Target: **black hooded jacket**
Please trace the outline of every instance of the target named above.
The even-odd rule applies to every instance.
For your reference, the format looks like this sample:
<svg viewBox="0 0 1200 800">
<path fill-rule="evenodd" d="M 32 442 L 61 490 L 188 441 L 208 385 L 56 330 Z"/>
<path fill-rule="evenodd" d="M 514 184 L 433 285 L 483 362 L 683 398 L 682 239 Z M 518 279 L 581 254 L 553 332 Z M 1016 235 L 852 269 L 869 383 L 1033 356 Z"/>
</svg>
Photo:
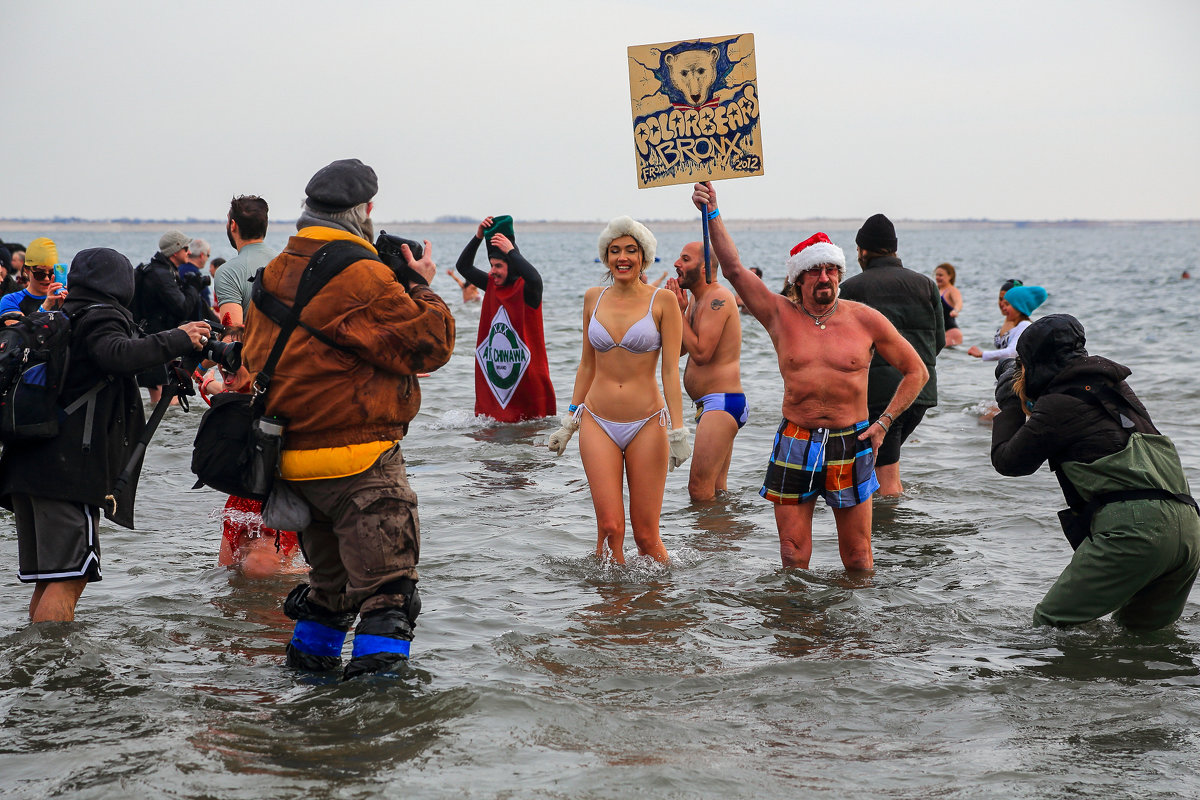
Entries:
<svg viewBox="0 0 1200 800">
<path fill-rule="evenodd" d="M 105 500 L 144 429 L 145 420 L 140 392 L 133 378 L 138 371 L 168 362 L 193 350 L 189 335 L 178 327 L 142 338 L 135 338 L 132 316 L 127 307 L 134 288 L 132 265 L 123 255 L 105 247 L 79 252 L 70 267 L 70 293 L 62 309 L 72 321 L 70 356 L 66 383 L 59 403 L 65 407 L 102 381 L 109 380 L 96 396 L 91 446 L 84 448 L 85 406 L 66 418 L 55 439 L 9 443 L 0 457 L 0 503 L 10 508 L 12 493 L 71 501 L 104 507 L 109 518 L 130 528 L 137 476 L 121 497 L 121 510 L 114 516 Z"/>
<path fill-rule="evenodd" d="M 998 473 L 1010 476 L 1033 474 L 1047 460 L 1053 470 L 1066 461 L 1090 463 L 1126 448 L 1130 435 L 1101 405 L 1063 392 L 1069 388 L 1106 384 L 1119 392 L 1133 407 L 1134 431 L 1157 433 L 1143 405 L 1125 381 L 1132 370 L 1105 358 L 1086 354 L 1083 327 L 1071 315 L 1057 314 L 1039 319 L 1023 333 L 1017 344 L 1018 355 L 1025 371 L 1025 392 L 1034 403 L 1030 416 L 1026 418 L 1018 398 L 1010 394 L 1001 400 L 999 413 L 993 421 L 991 460 Z"/>
<path fill-rule="evenodd" d="M 146 317 L 145 331 L 150 334 L 174 328 L 187 321 L 204 319 L 199 291 L 192 286 L 184 284 L 175 265 L 166 257 L 157 251 L 148 263 L 144 276 L 142 306 Z M 72 271 L 70 291 L 75 291 L 75 278 Z M 129 308 L 130 302 L 126 301 L 125 306 Z"/>
</svg>

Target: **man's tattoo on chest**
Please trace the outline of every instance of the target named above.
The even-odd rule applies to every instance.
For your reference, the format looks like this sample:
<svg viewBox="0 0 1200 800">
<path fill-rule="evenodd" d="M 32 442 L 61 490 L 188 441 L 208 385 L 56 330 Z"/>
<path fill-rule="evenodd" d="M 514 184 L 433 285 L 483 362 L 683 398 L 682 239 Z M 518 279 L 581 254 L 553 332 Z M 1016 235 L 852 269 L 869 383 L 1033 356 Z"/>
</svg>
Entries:
<svg viewBox="0 0 1200 800">
<path fill-rule="evenodd" d="M 726 300 L 722 299 L 714 299 L 711 303 L 710 307 L 714 310 L 718 310 L 726 304 Z"/>
</svg>

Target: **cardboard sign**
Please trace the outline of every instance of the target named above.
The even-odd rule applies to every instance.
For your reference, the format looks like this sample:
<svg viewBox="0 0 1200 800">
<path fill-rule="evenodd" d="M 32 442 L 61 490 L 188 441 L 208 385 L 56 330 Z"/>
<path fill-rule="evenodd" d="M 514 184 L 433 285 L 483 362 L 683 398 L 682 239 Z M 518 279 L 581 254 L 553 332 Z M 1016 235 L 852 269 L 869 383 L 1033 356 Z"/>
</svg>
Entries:
<svg viewBox="0 0 1200 800">
<path fill-rule="evenodd" d="M 763 175 L 763 163 L 753 34 L 628 47 L 628 55 L 638 188 Z"/>
</svg>

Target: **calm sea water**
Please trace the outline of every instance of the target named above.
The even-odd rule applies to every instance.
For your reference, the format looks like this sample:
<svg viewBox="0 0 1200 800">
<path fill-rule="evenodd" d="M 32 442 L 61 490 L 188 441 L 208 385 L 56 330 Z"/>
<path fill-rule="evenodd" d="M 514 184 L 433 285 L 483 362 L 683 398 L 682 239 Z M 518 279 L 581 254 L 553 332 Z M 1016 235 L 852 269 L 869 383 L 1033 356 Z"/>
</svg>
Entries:
<svg viewBox="0 0 1200 800">
<path fill-rule="evenodd" d="M 966 344 L 987 344 L 1000 318 L 994 295 L 1009 276 L 1046 286 L 1051 296 L 1039 313 L 1071 312 L 1087 326 L 1090 350 L 1131 366 L 1131 381 L 1164 432 L 1175 438 L 1193 487 L 1200 489 L 1200 343 L 1193 315 L 1200 289 L 1200 226 L 1133 225 L 1086 229 L 899 230 L 904 263 L 927 274 L 942 260 L 958 265 L 966 343 L 938 360 L 941 400 L 903 451 L 902 471 L 909 491 L 901 501 L 875 504 L 875 574 L 848 578 L 838 560 L 832 515 L 818 506 L 811 571 L 781 570 L 771 507 L 757 495 L 781 403 L 781 385 L 769 339 L 752 318 L 744 320 L 743 376 L 752 416 L 736 442 L 725 502 L 698 508 L 686 496 L 686 468 L 669 476 L 661 526 L 672 564 L 601 565 L 593 558 L 594 518 L 576 442 L 557 460 L 542 447 L 553 420 L 501 426 L 473 417 L 473 354 L 479 307 L 463 307 L 448 276 L 436 280 L 460 319 L 458 348 L 450 364 L 423 382 L 424 406 L 403 446 L 421 505 L 423 609 L 410 672 L 403 679 L 338 683 L 291 673 L 281 663 L 291 626 L 279 606 L 293 579 L 250 582 L 216 565 L 221 496 L 191 487 L 188 460 L 199 413 L 171 411 L 154 441 L 142 476 L 136 531 L 104 526 L 104 581 L 87 587 L 75 623 L 32 627 L 25 623 L 29 589 L 16 582 L 16 540 L 11 515 L 0 514 L 0 708 L 0 794 L 15 797 L 369 798 L 382 796 L 501 798 L 839 798 L 871 795 L 890 798 L 1194 798 L 1200 793 L 1200 596 L 1195 596 L 1177 626 L 1137 636 L 1104 621 L 1064 632 L 1030 625 L 1032 608 L 1070 557 L 1053 512 L 1063 504 L 1050 472 L 1013 480 L 995 475 L 988 460 L 990 429 L 977 418 L 991 398 L 992 369 L 965 355 Z M 601 277 L 594 244 L 600 225 L 588 233 L 518 232 L 524 253 L 543 270 L 550 366 L 561 404 L 567 403 L 580 348 L 581 293 Z M 745 261 L 781 284 L 783 256 L 812 230 L 735 233 Z M 63 258 L 86 246 L 114 246 L 138 262 L 152 253 L 158 233 L 113 234 L 58 233 Z M 432 236 L 441 268 L 451 267 L 470 230 Z M 664 231 L 659 244 L 665 270 L 689 235 Z M 853 230 L 829 230 L 834 241 L 852 251 Z M 38 235 L 0 231 L 5 240 Z"/>
</svg>

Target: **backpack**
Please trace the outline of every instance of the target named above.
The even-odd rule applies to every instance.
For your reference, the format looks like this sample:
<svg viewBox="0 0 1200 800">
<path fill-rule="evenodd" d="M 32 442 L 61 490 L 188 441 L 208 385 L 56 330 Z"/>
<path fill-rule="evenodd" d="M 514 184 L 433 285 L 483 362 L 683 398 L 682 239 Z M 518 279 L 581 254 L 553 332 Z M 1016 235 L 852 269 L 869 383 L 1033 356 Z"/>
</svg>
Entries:
<svg viewBox="0 0 1200 800">
<path fill-rule="evenodd" d="M 90 401 L 106 381 L 100 383 L 65 409 L 59 406 L 59 400 L 65 381 L 70 357 L 71 319 L 61 311 L 46 311 L 16 317 L 12 324 L 0 328 L 0 441 L 7 442 L 52 438 L 58 435 L 61 420 Z M 95 304 L 83 310 L 103 305 Z"/>
<path fill-rule="evenodd" d="M 200 422 L 194 442 L 191 470 L 198 477 L 194 489 L 205 485 L 231 495 L 265 501 L 269 496 L 280 465 L 284 420 L 264 417 L 268 387 L 275 368 L 294 329 L 299 326 L 330 347 L 345 349 L 313 327 L 300 320 L 300 313 L 310 300 L 334 277 L 351 264 L 360 260 L 375 259 L 375 255 L 359 245 L 345 241 L 335 241 L 322 246 L 311 258 L 301 277 L 293 304 L 290 306 L 263 288 L 263 267 L 255 275 L 253 295 L 256 306 L 280 328 L 266 362 L 254 378 L 254 394 L 226 392 L 216 396 Z"/>
<path fill-rule="evenodd" d="M 134 292 L 129 307 L 136 326 L 144 329 L 152 311 L 151 304 L 148 300 L 145 287 L 146 277 L 151 265 L 143 261 L 134 268 Z"/>
</svg>

